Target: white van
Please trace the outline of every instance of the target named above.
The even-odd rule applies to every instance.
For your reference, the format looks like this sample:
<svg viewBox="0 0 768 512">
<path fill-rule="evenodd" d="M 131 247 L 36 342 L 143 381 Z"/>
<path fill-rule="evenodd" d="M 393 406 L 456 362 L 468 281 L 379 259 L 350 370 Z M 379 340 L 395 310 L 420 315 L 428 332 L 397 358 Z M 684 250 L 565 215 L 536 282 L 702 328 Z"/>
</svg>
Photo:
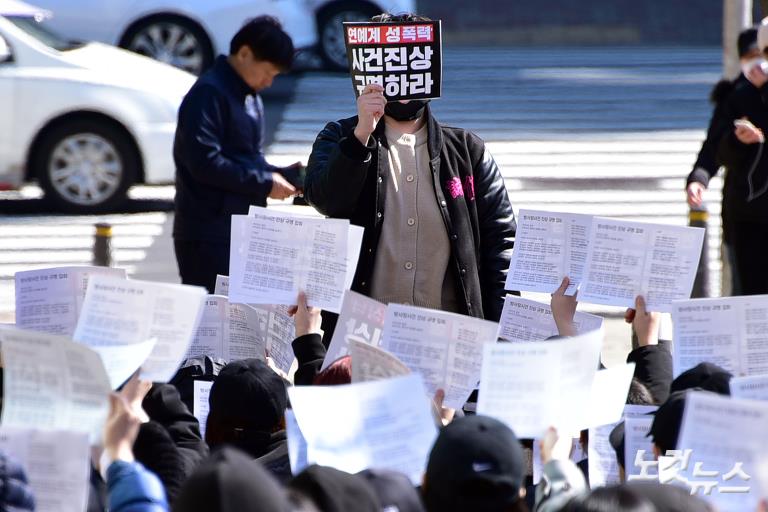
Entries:
<svg viewBox="0 0 768 512">
<path fill-rule="evenodd" d="M 175 169 L 172 154 L 178 106 L 196 78 L 191 74 L 136 54 L 99 43 L 71 43 L 48 31 L 45 25 L 46 12 L 15 0 L 0 0 L 0 189 L 17 188 L 26 181 L 37 180 L 50 201 L 60 209 L 72 212 L 94 212 L 110 208 L 123 201 L 128 188 L 135 183 L 159 184 L 173 182 Z"/>
</svg>

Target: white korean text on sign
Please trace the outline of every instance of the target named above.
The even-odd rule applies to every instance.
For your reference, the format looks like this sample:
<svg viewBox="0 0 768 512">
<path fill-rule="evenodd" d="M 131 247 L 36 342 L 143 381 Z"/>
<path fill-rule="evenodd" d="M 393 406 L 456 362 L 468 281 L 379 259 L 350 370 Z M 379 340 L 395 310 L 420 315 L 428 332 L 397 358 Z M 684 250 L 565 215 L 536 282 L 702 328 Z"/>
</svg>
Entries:
<svg viewBox="0 0 768 512">
<path fill-rule="evenodd" d="M 356 96 L 359 96 L 367 84 L 378 84 L 384 88 L 384 93 L 389 101 L 402 100 L 439 98 L 441 90 L 441 73 L 442 67 L 440 21 L 421 21 L 401 23 L 344 23 L 345 40 L 350 69 Z"/>
</svg>

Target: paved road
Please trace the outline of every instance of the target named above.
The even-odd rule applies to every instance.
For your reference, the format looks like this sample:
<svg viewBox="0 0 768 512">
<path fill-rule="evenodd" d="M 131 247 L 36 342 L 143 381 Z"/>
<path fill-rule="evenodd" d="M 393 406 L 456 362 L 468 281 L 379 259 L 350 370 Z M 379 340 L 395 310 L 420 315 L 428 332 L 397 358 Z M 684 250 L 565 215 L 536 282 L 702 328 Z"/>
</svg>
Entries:
<svg viewBox="0 0 768 512">
<path fill-rule="evenodd" d="M 709 115 L 708 92 L 720 74 L 720 50 L 666 48 L 644 49 L 499 49 L 445 48 L 443 99 L 433 102 L 435 113 L 443 123 L 470 128 L 484 138 L 502 169 L 514 207 L 572 211 L 656 222 L 685 224 L 687 210 L 682 192 L 683 180 L 695 158 Z M 306 160 L 314 137 L 326 122 L 354 114 L 352 86 L 347 76 L 308 72 L 285 82 L 280 93 L 265 100 L 276 126 L 268 151 L 274 163 Z M 11 274 L 18 269 L 50 265 L 85 263 L 89 261 L 90 227 L 98 218 L 19 214 L 0 220 L 0 310 L 6 309 L 12 300 Z M 167 240 L 170 215 L 163 211 L 148 213 L 122 213 L 104 217 L 115 224 L 116 261 L 134 268 L 140 275 L 175 280 L 172 250 Z M 713 181 L 708 199 L 711 213 L 710 259 L 715 283 L 719 283 L 719 207 L 720 179 Z M 131 204 L 131 210 L 166 210 L 173 193 L 170 187 L 136 187 L 132 194 L 142 199 Z M 13 201 L 14 207 L 29 211 L 39 206 L 33 201 Z M 29 187 L 25 193 L 33 198 L 37 192 Z"/>
</svg>

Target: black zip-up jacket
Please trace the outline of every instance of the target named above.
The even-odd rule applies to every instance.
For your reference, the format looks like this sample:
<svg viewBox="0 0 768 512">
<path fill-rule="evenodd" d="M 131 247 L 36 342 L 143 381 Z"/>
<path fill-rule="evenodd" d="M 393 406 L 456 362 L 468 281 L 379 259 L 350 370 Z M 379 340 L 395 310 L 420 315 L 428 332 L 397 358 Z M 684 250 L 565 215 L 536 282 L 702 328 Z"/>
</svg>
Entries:
<svg viewBox="0 0 768 512">
<path fill-rule="evenodd" d="M 173 237 L 182 240 L 228 241 L 230 237 L 230 217 L 234 214 L 247 214 L 249 205 L 265 206 L 272 186 L 272 173 L 284 171 L 266 162 L 262 149 L 263 135 L 263 106 L 260 98 L 233 69 L 225 56 L 219 56 L 213 67 L 201 76 L 186 95 L 180 107 L 173 152 L 176 169 L 176 192 Z"/>
<path fill-rule="evenodd" d="M 435 200 L 439 206 L 451 246 L 449 270 L 455 279 L 461 313 L 498 322 L 503 307 L 505 278 L 509 265 L 516 228 L 514 214 L 499 168 L 479 137 L 466 130 L 439 125 L 427 106 L 428 144 L 431 170 L 435 186 Z M 385 180 L 389 172 L 384 122 L 380 122 L 365 147 L 353 134 L 357 116 L 327 124 L 316 139 L 309 159 L 305 184 L 305 197 L 318 211 L 330 217 L 345 218 L 365 229 L 360 257 L 352 289 L 369 296 L 376 251 L 383 221 L 386 185 Z"/>
</svg>

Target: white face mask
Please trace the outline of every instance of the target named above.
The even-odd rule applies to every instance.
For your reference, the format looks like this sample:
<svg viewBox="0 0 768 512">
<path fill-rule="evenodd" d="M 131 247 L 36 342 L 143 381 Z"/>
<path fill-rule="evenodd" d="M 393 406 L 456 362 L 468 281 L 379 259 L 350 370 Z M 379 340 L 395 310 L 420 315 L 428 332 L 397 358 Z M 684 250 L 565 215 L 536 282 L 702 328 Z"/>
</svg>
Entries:
<svg viewBox="0 0 768 512">
<path fill-rule="evenodd" d="M 768 67 L 768 62 L 762 57 L 757 57 L 741 63 L 741 68 L 742 72 L 746 77 L 749 72 L 753 68 L 758 65 L 762 67 L 765 72 Z"/>
</svg>

